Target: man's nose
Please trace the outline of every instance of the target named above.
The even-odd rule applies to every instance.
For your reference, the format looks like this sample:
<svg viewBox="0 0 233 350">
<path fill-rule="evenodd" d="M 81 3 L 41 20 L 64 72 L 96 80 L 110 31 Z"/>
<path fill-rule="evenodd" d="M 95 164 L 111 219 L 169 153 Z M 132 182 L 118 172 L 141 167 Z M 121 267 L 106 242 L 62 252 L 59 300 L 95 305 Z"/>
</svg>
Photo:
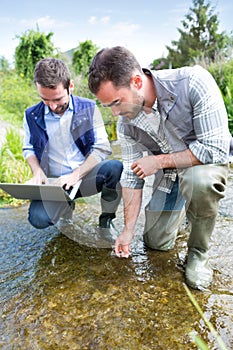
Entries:
<svg viewBox="0 0 233 350">
<path fill-rule="evenodd" d="M 116 106 L 112 106 L 111 108 L 114 116 L 116 116 L 120 115 L 120 108 Z"/>
<path fill-rule="evenodd" d="M 48 102 L 48 106 L 49 106 L 51 110 L 55 110 L 57 107 L 57 103 L 52 101 L 50 101 Z"/>
</svg>

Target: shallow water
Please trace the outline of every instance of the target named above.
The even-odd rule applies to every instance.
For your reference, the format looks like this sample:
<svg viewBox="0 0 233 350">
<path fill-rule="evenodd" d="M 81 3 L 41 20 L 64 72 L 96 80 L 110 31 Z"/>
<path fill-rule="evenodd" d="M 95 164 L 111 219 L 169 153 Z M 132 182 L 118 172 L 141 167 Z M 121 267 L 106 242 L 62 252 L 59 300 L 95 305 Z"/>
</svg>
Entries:
<svg viewBox="0 0 233 350">
<path fill-rule="evenodd" d="M 137 227 L 137 234 L 132 249 L 132 256 L 128 259 L 119 259 L 115 257 L 112 248 L 113 240 L 104 236 L 97 228 L 99 209 L 99 198 L 96 196 L 77 202 L 74 217 L 74 224 L 65 229 L 62 225 L 44 230 L 33 229 L 27 221 L 27 205 L 14 209 L 0 209 L 0 286 L 1 300 L 0 349 L 21 349 L 25 350 L 38 349 L 83 349 L 141 349 L 160 349 L 164 350 L 197 349 L 191 337 L 196 333 L 207 342 L 211 350 L 220 348 L 187 296 L 183 284 L 184 280 L 182 263 L 187 249 L 186 244 L 188 233 L 185 226 L 178 236 L 175 248 L 169 252 L 160 252 L 145 249 L 141 239 L 143 223 L 143 212 L 141 213 Z M 211 263 L 214 269 L 214 280 L 210 290 L 203 292 L 191 290 L 207 317 L 212 323 L 229 349 L 233 349 L 233 271 L 232 267 L 233 245 L 233 179 L 230 173 L 226 198 L 221 201 L 218 220 L 211 241 L 210 251 Z M 122 215 L 122 207 L 120 206 L 116 226 L 120 230 Z"/>
</svg>

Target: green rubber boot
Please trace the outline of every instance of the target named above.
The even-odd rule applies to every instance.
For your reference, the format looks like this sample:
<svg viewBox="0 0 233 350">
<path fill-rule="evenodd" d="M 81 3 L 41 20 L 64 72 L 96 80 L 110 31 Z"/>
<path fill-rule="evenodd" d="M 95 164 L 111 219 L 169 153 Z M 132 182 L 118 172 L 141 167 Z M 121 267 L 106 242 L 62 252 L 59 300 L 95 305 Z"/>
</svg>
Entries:
<svg viewBox="0 0 233 350">
<path fill-rule="evenodd" d="M 212 281 L 213 276 L 213 272 L 211 267 L 209 263 L 209 257 L 208 253 L 210 237 L 214 228 L 216 220 L 216 215 L 210 217 L 204 218 L 198 218 L 192 217 L 189 212 L 187 215 L 189 220 L 191 223 L 191 231 L 190 236 L 188 242 L 188 250 L 187 263 L 185 271 L 186 284 L 195 289 L 203 290 L 209 287 Z"/>
<path fill-rule="evenodd" d="M 213 277 L 213 272 L 209 264 L 209 259 L 208 252 L 202 252 L 199 250 L 194 248 L 190 248 L 188 254 L 187 261 L 187 265 L 185 271 L 185 276 L 187 285 L 194 289 L 203 290 L 207 289 L 210 285 L 212 281 Z"/>
</svg>

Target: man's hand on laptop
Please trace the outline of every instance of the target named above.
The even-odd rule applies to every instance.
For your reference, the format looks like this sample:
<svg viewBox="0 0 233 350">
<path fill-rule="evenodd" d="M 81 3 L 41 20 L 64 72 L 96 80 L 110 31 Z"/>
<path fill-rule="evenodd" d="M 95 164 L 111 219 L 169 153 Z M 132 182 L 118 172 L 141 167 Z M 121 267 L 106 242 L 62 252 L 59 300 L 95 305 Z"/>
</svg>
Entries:
<svg viewBox="0 0 233 350">
<path fill-rule="evenodd" d="M 35 173 L 34 173 L 32 178 L 25 183 L 28 184 L 33 184 L 35 185 L 48 184 L 48 179 L 44 173 L 42 169 L 40 169 Z"/>
</svg>

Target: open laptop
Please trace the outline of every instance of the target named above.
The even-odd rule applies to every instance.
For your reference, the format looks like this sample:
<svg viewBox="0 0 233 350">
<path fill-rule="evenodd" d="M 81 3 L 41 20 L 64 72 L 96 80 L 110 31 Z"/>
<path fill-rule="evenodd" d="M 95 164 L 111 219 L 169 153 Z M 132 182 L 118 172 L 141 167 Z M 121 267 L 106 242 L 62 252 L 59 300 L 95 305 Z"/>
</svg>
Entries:
<svg viewBox="0 0 233 350">
<path fill-rule="evenodd" d="M 38 185 L 30 184 L 24 183 L 26 184 L 4 183 L 0 183 L 0 187 L 1 189 L 15 198 L 19 199 L 30 200 L 54 201 L 69 201 L 73 200 L 76 194 L 81 183 L 81 180 L 76 184 L 68 191 L 64 190 L 61 186 L 50 184 L 44 184 Z"/>
</svg>

